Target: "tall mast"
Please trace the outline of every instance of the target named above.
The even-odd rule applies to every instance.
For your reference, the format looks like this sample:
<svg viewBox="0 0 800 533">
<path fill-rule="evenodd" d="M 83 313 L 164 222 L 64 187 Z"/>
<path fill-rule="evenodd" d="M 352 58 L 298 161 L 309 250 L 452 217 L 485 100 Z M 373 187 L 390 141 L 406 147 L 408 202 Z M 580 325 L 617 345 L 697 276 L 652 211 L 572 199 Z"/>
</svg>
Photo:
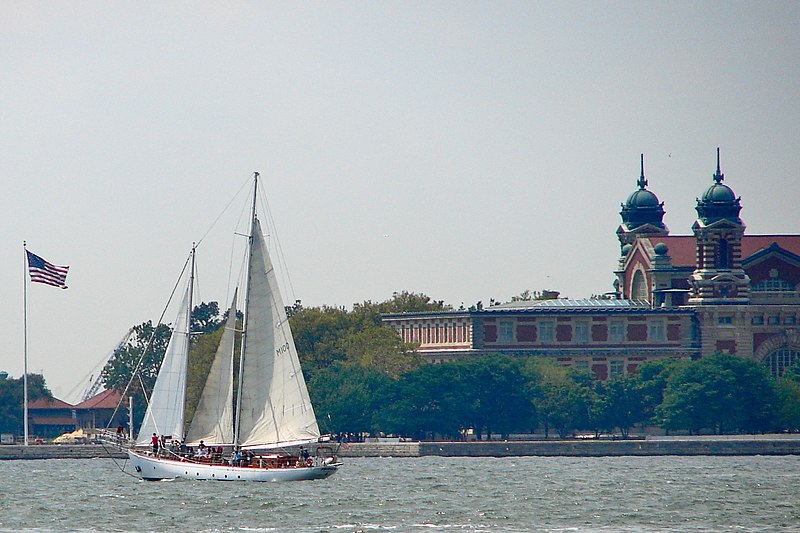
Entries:
<svg viewBox="0 0 800 533">
<path fill-rule="evenodd" d="M 195 263 L 196 243 L 193 242 L 191 253 L 191 260 L 187 300 L 187 305 L 186 336 L 186 345 L 187 353 L 183 363 L 182 374 L 188 378 L 188 353 L 191 341 L 191 322 L 193 306 L 193 289 L 195 273 Z M 185 428 L 186 423 L 185 418 L 186 394 L 186 387 L 184 387 L 183 394 L 184 396 L 181 405 L 183 405 L 183 415 L 181 418 L 181 441 L 185 440 L 186 433 Z"/>
<path fill-rule="evenodd" d="M 252 247 L 256 216 L 257 195 L 259 172 L 254 172 L 253 200 L 252 204 L 250 226 L 247 251 L 247 270 L 245 280 L 244 302 L 243 307 L 244 311 L 243 328 L 240 352 L 237 396 L 235 413 L 234 436 L 234 447 L 238 448 L 240 444 L 240 431 L 241 413 L 244 359 L 246 346 L 248 317 L 247 309 L 249 304 L 250 294 L 249 288 L 251 275 L 250 266 L 250 256 L 252 253 Z"/>
</svg>

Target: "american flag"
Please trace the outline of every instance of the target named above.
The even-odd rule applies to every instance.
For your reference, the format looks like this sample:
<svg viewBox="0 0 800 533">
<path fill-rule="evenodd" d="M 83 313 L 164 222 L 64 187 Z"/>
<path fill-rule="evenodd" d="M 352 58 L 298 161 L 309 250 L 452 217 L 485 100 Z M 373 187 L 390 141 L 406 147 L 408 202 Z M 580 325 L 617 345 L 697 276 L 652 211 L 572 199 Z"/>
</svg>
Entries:
<svg viewBox="0 0 800 533">
<path fill-rule="evenodd" d="M 31 252 L 26 250 L 30 278 L 32 282 L 38 282 L 61 288 L 66 290 L 66 278 L 69 267 L 53 265 L 37 255 Z"/>
</svg>

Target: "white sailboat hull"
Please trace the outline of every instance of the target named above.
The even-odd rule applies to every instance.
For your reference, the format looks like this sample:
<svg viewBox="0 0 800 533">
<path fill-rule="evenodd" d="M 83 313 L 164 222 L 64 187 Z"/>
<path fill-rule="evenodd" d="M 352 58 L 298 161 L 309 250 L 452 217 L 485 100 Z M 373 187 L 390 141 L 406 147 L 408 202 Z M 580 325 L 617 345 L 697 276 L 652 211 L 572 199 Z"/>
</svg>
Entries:
<svg viewBox="0 0 800 533">
<path fill-rule="evenodd" d="M 221 464 L 211 464 L 188 460 L 182 461 L 152 456 L 132 450 L 128 450 L 129 459 L 137 475 L 144 480 L 157 480 L 182 478 L 187 479 L 229 481 L 248 481 L 271 482 L 313 480 L 326 478 L 334 474 L 338 469 L 340 463 L 295 467 L 240 467 Z"/>
</svg>

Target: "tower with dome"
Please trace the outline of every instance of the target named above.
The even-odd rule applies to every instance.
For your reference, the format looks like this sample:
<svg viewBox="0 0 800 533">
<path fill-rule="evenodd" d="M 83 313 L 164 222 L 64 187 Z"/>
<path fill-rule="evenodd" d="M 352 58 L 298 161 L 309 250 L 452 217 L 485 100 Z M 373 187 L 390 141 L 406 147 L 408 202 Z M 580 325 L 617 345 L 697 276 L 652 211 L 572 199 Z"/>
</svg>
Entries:
<svg viewBox="0 0 800 533">
<path fill-rule="evenodd" d="M 786 368 L 800 359 L 800 234 L 748 235 L 741 216 L 742 202 L 727 183 L 721 170 L 719 148 L 712 182 L 696 200 L 697 220 L 684 226 L 692 232 L 674 236 L 664 223 L 664 203 L 648 188 L 643 154 L 637 187 L 620 207 L 621 222 L 616 231 L 620 253 L 614 276 L 614 299 L 571 299 L 516 301 L 479 309 L 421 313 L 386 314 L 381 319 L 396 330 L 404 341 L 417 344 L 419 353 L 434 363 L 480 353 L 505 353 L 528 357 L 550 357 L 567 366 L 590 370 L 600 379 L 634 373 L 642 362 L 664 358 L 699 358 L 718 353 L 728 353 L 762 362 L 774 376 L 780 376 Z"/>
</svg>

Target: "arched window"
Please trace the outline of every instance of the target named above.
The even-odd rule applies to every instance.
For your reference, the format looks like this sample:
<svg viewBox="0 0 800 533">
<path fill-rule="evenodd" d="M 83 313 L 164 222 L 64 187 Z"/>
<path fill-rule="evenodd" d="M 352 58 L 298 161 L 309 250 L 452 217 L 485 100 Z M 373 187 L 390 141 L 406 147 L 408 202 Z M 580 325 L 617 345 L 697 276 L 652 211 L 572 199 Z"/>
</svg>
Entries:
<svg viewBox="0 0 800 533">
<path fill-rule="evenodd" d="M 718 268 L 725 269 L 731 268 L 730 249 L 729 242 L 725 239 L 720 239 L 718 243 Z"/>
<path fill-rule="evenodd" d="M 631 299 L 636 300 L 647 300 L 648 296 L 647 283 L 644 273 L 640 270 L 636 270 L 633 275 L 631 286 Z"/>
<path fill-rule="evenodd" d="M 785 347 L 774 351 L 767 356 L 764 361 L 773 377 L 778 378 L 782 376 L 786 368 L 791 366 L 800 360 L 800 353 Z"/>
</svg>

